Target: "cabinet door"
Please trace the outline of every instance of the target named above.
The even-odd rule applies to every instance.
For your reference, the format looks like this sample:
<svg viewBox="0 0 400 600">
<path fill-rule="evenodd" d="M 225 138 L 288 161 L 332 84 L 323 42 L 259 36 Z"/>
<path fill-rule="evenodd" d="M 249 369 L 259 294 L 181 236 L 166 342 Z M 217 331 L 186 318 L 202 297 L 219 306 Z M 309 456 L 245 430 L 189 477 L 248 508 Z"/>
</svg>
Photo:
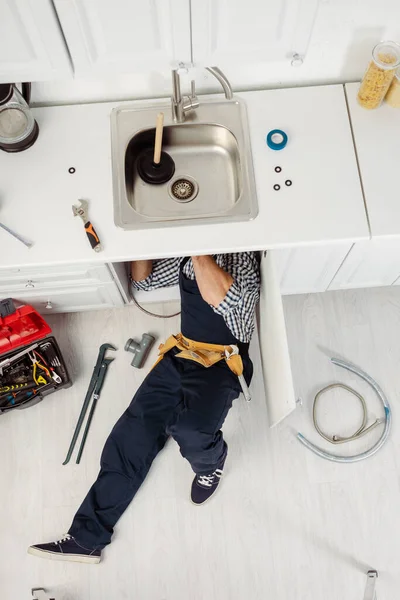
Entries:
<svg viewBox="0 0 400 600">
<path fill-rule="evenodd" d="M 61 30 L 51 0 L 0 0 L 0 83 L 46 80 L 61 78 L 72 74 L 70 62 Z"/>
<path fill-rule="evenodd" d="M 29 304 L 35 307 L 40 314 L 62 312 L 74 312 L 106 308 L 111 308 L 117 306 L 123 306 L 122 298 L 115 283 L 112 282 L 107 284 L 91 285 L 75 287 L 55 288 L 51 288 L 39 290 L 26 290 L 13 293 L 12 296 L 16 303 Z M 2 297 L 7 297 L 11 295 L 2 293 Z"/>
<path fill-rule="evenodd" d="M 54 2 L 73 62 L 76 75 L 89 74 L 101 75 L 122 72 L 159 70 L 173 68 L 180 62 L 190 62 L 191 56 L 190 33 L 190 0 L 171 0 L 167 2 L 163 0 L 54 0 Z"/>
<path fill-rule="evenodd" d="M 305 55 L 318 6 L 319 0 L 276 0 L 272 2 L 262 2 L 258 0 L 191 0 L 193 59 L 196 65 L 216 65 L 223 68 L 233 66 L 238 63 L 263 63 L 286 59 L 295 52 Z"/>
<path fill-rule="evenodd" d="M 291 248 L 273 251 L 280 285 L 280 290 L 282 295 L 322 292 L 327 290 L 332 280 L 341 266 L 351 248 L 352 244 L 347 242 L 331 245 L 301 247 Z"/>
<path fill-rule="evenodd" d="M 328 289 L 333 290 L 392 285 L 397 280 L 400 275 L 400 238 L 395 238 L 391 239 L 381 239 L 359 242 L 355 243 L 352 249 L 330 285 Z"/>
<path fill-rule="evenodd" d="M 274 251 L 262 252 L 261 263 L 261 289 L 258 319 L 258 330 L 265 389 L 269 420 L 271 427 L 277 424 L 295 409 L 296 405 L 290 361 L 283 307 L 276 270 Z"/>
</svg>

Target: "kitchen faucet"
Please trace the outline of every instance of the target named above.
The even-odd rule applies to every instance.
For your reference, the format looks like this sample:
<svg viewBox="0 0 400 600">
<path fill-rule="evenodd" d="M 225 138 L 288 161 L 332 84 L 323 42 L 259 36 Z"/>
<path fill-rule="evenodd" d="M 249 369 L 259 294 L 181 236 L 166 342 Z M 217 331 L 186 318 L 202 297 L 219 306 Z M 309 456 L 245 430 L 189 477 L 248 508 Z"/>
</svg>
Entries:
<svg viewBox="0 0 400 600">
<path fill-rule="evenodd" d="M 177 70 L 172 70 L 172 78 L 173 94 L 171 99 L 172 117 L 174 122 L 180 123 L 184 122 L 186 113 L 187 113 L 199 107 L 199 101 L 196 95 L 195 86 L 195 80 L 191 81 L 191 95 L 183 97 L 181 93 L 180 82 L 180 77 Z M 207 70 L 218 79 L 224 91 L 226 99 L 230 100 L 233 96 L 232 88 L 227 78 L 219 68 L 214 66 L 215 67 L 206 67 Z"/>
</svg>

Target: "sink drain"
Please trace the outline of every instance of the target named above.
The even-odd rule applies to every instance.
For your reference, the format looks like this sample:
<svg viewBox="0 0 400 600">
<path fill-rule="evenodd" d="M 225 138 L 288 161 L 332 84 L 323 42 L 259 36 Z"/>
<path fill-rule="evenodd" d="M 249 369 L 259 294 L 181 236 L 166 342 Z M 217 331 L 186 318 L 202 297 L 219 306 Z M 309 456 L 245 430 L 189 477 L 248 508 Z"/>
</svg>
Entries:
<svg viewBox="0 0 400 600">
<path fill-rule="evenodd" d="M 186 176 L 177 179 L 172 182 L 169 188 L 169 193 L 172 199 L 179 202 L 183 203 L 192 201 L 196 197 L 198 193 L 198 185 L 196 181 L 190 177 Z"/>
</svg>

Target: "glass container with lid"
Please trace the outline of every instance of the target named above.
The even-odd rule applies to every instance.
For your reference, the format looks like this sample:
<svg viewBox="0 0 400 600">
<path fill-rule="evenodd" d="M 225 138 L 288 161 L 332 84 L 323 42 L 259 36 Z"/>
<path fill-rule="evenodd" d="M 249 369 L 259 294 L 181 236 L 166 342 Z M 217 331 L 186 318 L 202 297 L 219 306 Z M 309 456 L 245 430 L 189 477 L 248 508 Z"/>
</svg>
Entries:
<svg viewBox="0 0 400 600">
<path fill-rule="evenodd" d="M 400 66 L 396 71 L 395 75 L 393 79 L 390 87 L 385 97 L 385 101 L 391 106 L 395 108 L 400 108 Z"/>
<path fill-rule="evenodd" d="M 360 105 L 367 109 L 374 109 L 380 106 L 392 82 L 397 68 L 400 64 L 400 45 L 390 40 L 385 42 L 381 42 L 374 47 L 372 54 L 372 59 L 365 73 L 359 89 L 357 98 Z"/>
</svg>

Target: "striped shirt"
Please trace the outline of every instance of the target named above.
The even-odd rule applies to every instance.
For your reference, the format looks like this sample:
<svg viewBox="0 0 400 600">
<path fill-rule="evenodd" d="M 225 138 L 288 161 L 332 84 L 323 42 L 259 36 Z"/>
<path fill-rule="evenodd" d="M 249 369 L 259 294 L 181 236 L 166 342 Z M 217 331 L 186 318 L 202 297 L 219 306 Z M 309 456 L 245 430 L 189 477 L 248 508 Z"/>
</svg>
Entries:
<svg viewBox="0 0 400 600">
<path fill-rule="evenodd" d="M 214 312 L 222 316 L 228 328 L 240 342 L 249 342 L 254 330 L 255 307 L 259 299 L 260 281 L 259 265 L 255 251 L 228 254 L 218 254 L 213 257 L 218 266 L 230 274 L 234 280 L 224 299 L 217 307 L 211 306 Z M 155 289 L 177 285 L 179 281 L 179 268 L 183 258 L 154 259 L 152 273 L 145 279 L 141 281 L 132 281 L 132 287 L 138 290 L 150 291 Z M 183 268 L 183 273 L 188 279 L 195 280 L 195 274 L 192 261 L 190 258 Z"/>
</svg>

